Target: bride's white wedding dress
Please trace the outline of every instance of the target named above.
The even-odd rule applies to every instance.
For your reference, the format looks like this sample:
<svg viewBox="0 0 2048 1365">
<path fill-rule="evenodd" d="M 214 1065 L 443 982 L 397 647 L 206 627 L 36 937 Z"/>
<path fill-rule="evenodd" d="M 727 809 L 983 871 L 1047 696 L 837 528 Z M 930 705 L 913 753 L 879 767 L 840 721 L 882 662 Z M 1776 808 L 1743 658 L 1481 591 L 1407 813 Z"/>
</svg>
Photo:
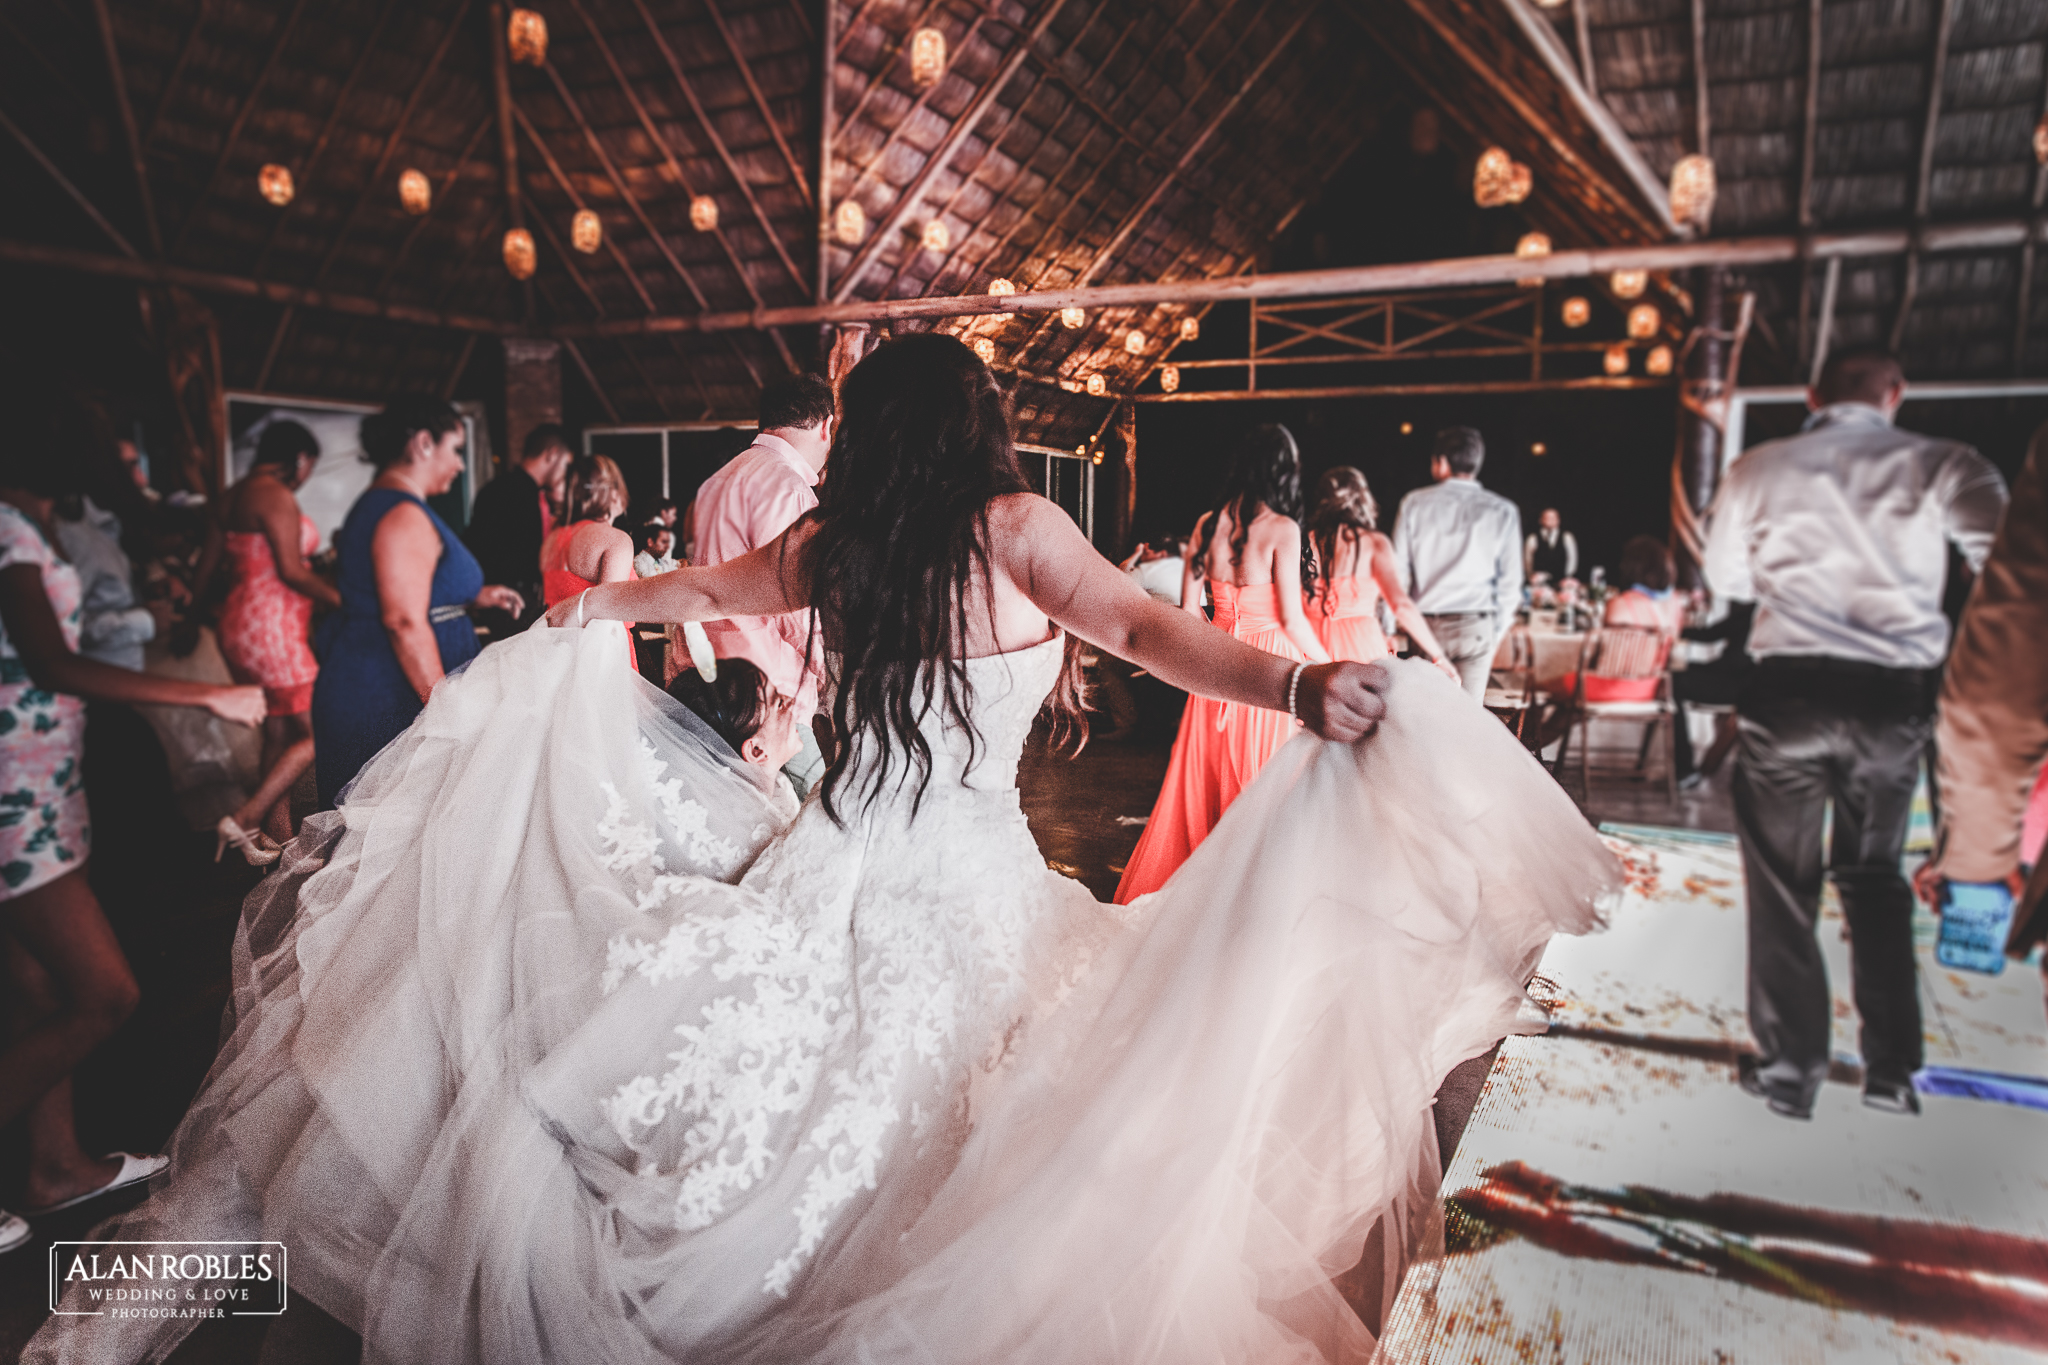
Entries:
<svg viewBox="0 0 2048 1365">
<path fill-rule="evenodd" d="M 1061 664 L 1061 641 L 968 663 L 981 746 L 929 719 L 935 770 L 920 802 L 893 777 L 866 803 L 849 783 L 837 826 L 813 800 L 796 817 L 690 715 L 620 665 L 616 624 L 581 631 L 537 630 L 483 652 L 362 775 L 340 814 L 316 818 L 244 910 L 230 1036 L 174 1142 L 169 1177 L 109 1234 L 126 1239 L 283 1240 L 293 1289 L 363 1333 L 368 1362 L 1222 1362 L 1365 1359 L 1373 1343 L 1332 1277 L 1389 1276 L 1430 1235 L 1438 1170 L 1428 1108 L 1446 1072 L 1508 1032 L 1542 1028 L 1522 988 L 1550 934 L 1591 928 L 1619 870 L 1573 806 L 1505 730 L 1423 665 L 1397 664 L 1379 734 L 1353 747 L 1300 737 L 1280 753 L 1164 890 L 1122 909 L 1045 868 L 1017 802 L 1016 758 Z M 178 1322 L 57 1318 L 30 1345 L 30 1361 L 158 1360 L 184 1333 Z M 1384 1221 L 1385 1260 L 1360 1265 L 1368 1232 Z"/>
</svg>

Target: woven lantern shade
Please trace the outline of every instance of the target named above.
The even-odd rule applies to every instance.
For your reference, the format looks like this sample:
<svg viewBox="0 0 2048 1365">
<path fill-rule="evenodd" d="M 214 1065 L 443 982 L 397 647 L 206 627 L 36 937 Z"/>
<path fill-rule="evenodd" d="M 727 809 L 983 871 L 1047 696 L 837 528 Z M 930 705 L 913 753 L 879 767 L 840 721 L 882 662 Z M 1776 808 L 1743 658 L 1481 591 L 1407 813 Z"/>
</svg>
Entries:
<svg viewBox="0 0 2048 1365">
<path fill-rule="evenodd" d="M 1691 224 L 1704 233 L 1709 225 L 1717 191 L 1714 163 L 1709 157 L 1696 154 L 1683 157 L 1671 170 L 1669 190 L 1671 215 L 1680 225 Z"/>
<path fill-rule="evenodd" d="M 2033 131 L 2032 144 L 2037 163 L 2048 164 L 2048 115 L 2044 115 Z"/>
<path fill-rule="evenodd" d="M 1610 288 L 1615 296 L 1622 299 L 1634 299 L 1640 297 L 1646 290 L 1648 279 L 1648 272 L 1641 270 L 1617 270 L 1610 276 Z"/>
<path fill-rule="evenodd" d="M 1660 345 L 1651 349 L 1646 356 L 1645 367 L 1647 373 L 1654 376 L 1663 376 L 1672 373 L 1674 359 L 1672 349 L 1667 345 Z"/>
<path fill-rule="evenodd" d="M 934 219 L 927 222 L 922 229 L 920 243 L 922 249 L 935 252 L 944 252 L 951 246 L 950 232 L 944 222 L 938 219 Z"/>
<path fill-rule="evenodd" d="M 1626 328 L 1627 334 L 1631 339 L 1646 340 L 1656 335 L 1662 319 L 1658 310 L 1652 303 L 1637 304 L 1628 314 Z"/>
<path fill-rule="evenodd" d="M 1086 314 L 1084 309 L 1077 307 L 1071 307 L 1060 310 L 1060 319 L 1063 326 L 1070 330 L 1078 330 L 1084 326 L 1086 319 Z"/>
<path fill-rule="evenodd" d="M 1515 251 L 1516 257 L 1524 259 L 1541 259 L 1551 255 L 1552 245 L 1549 235 L 1539 232 L 1529 232 L 1518 239 Z M 1541 277 L 1524 277 L 1517 282 L 1519 286 L 1525 288 L 1538 288 L 1543 282 Z"/>
<path fill-rule="evenodd" d="M 287 167 L 275 163 L 262 166 L 258 176 L 258 188 L 262 197 L 272 205 L 282 207 L 289 204 L 294 196 L 295 188 L 292 173 Z"/>
<path fill-rule="evenodd" d="M 1506 203 L 1513 162 L 1506 151 L 1498 147 L 1489 147 L 1479 157 L 1474 174 L 1473 191 L 1475 203 L 1482 208 L 1496 207 Z"/>
<path fill-rule="evenodd" d="M 1625 375 L 1629 367 L 1629 358 L 1628 347 L 1618 343 L 1608 347 L 1603 356 L 1603 368 L 1609 376 Z"/>
<path fill-rule="evenodd" d="M 1142 355 L 1146 348 L 1146 339 L 1143 332 L 1133 329 L 1126 333 L 1123 344 L 1126 352 L 1132 355 Z"/>
<path fill-rule="evenodd" d="M 601 221 L 594 211 L 586 209 L 579 211 L 571 221 L 571 243 L 574 249 L 585 254 L 593 254 L 599 249 L 603 238 Z"/>
<path fill-rule="evenodd" d="M 840 203 L 834 211 L 834 236 L 842 245 L 857 246 L 865 236 L 867 229 L 866 215 L 858 201 L 849 199 Z"/>
<path fill-rule="evenodd" d="M 717 228 L 719 220 L 718 206 L 715 200 L 707 195 L 692 196 L 689 208 L 689 216 L 692 227 L 698 232 L 711 232 Z"/>
<path fill-rule="evenodd" d="M 524 228 L 514 228 L 506 232 L 503 238 L 502 253 L 504 264 L 513 278 L 523 281 L 531 278 L 537 270 L 537 257 L 533 236 Z"/>
<path fill-rule="evenodd" d="M 1190 342 L 1198 340 L 1200 335 L 1200 319 L 1193 315 L 1187 315 L 1182 318 L 1179 325 L 1179 339 L 1184 342 Z"/>
<path fill-rule="evenodd" d="M 1176 392 L 1180 386 L 1180 371 L 1178 366 L 1172 365 L 1166 365 L 1161 368 L 1159 375 L 1160 385 L 1162 392 L 1169 393 Z"/>
<path fill-rule="evenodd" d="M 1573 296 L 1566 299 L 1561 306 L 1561 319 L 1567 328 L 1577 328 L 1585 326 L 1590 321 L 1590 303 L 1584 296 Z"/>
<path fill-rule="evenodd" d="M 913 83 L 921 89 L 936 83 L 944 73 L 947 61 L 947 44 L 943 33 L 933 28 L 922 28 L 914 33 L 911 42 L 911 67 Z"/>
<path fill-rule="evenodd" d="M 1015 284 L 1007 278 L 997 277 L 990 281 L 986 289 L 987 294 L 995 296 L 1006 296 L 1014 294 L 1017 290 Z"/>
<path fill-rule="evenodd" d="M 513 61 L 539 67 L 546 61 L 549 37 L 545 19 L 536 11 L 522 8 L 512 10 L 508 23 L 507 40 L 509 55 Z"/>
<path fill-rule="evenodd" d="M 1107 392 L 1107 384 L 1106 379 L 1101 373 L 1092 373 L 1087 376 L 1085 385 L 1086 391 L 1090 396 L 1104 396 Z"/>
<path fill-rule="evenodd" d="M 992 340 L 985 338 L 978 338 L 973 342 L 972 349 L 979 359 L 985 363 L 993 363 L 996 356 L 996 348 Z"/>
<path fill-rule="evenodd" d="M 419 170 L 408 168 L 401 174 L 398 184 L 401 205 L 407 213 L 417 216 L 425 214 L 431 206 L 432 193 L 431 184 L 427 176 Z"/>
</svg>

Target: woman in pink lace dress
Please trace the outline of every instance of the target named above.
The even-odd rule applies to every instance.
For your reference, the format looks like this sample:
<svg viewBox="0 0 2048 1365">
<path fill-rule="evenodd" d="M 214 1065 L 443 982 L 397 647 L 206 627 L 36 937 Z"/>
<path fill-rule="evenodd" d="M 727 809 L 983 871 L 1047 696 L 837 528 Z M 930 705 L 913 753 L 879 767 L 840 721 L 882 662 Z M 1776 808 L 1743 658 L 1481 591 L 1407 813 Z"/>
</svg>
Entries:
<svg viewBox="0 0 2048 1365">
<path fill-rule="evenodd" d="M 232 562 L 235 580 L 219 616 L 220 647 L 238 681 L 263 686 L 269 713 L 264 728 L 263 779 L 249 799 L 217 826 L 219 852 L 232 842 L 253 865 L 276 861 L 279 845 L 291 839 L 290 793 L 315 758 L 309 707 L 318 667 L 309 642 L 313 604 L 339 605 L 338 590 L 313 572 L 308 561 L 318 545 L 317 527 L 300 510 L 294 495 L 316 465 L 321 451 L 312 433 L 298 422 L 276 421 L 263 430 L 251 471 L 225 495 L 219 526 L 219 551 L 210 547 L 205 574 L 221 549 Z"/>
</svg>

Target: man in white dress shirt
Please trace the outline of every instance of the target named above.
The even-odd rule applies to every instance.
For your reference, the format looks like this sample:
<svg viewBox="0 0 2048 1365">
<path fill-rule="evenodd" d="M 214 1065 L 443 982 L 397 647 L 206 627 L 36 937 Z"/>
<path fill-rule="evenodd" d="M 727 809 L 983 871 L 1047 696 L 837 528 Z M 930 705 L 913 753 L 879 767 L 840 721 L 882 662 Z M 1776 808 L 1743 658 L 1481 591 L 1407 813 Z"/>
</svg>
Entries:
<svg viewBox="0 0 2048 1365">
<path fill-rule="evenodd" d="M 1918 1113 L 1911 1078 L 1923 1059 L 1911 926 L 1911 891 L 1899 867 L 1913 794 L 1932 726 L 1934 689 L 1951 630 L 1941 608 L 1950 543 L 1976 572 L 1989 551 L 2007 495 L 1997 471 L 1969 446 L 1898 430 L 1891 424 L 1906 385 L 1894 356 L 1865 349 L 1831 356 L 1808 400 L 1813 411 L 1802 434 L 1755 447 L 1734 462 L 1713 507 L 1702 568 L 1718 596 L 1757 604 L 1747 649 L 1758 662 L 1738 707 L 1740 731 L 1733 795 L 1748 896 L 1749 1022 L 1760 1053 L 1742 1066 L 1742 1085 L 1786 1117 L 1807 1118 L 1830 1065 L 1831 1000 L 1816 927 L 1823 874 L 1833 875 L 1848 924 L 1867 1106 L 1892 1113 Z M 1832 801 L 1834 824 L 1824 860 L 1823 816 Z"/>
<path fill-rule="evenodd" d="M 1413 491 L 1402 500 L 1391 540 L 1410 593 L 1471 696 L 1483 700 L 1495 651 L 1514 620 L 1522 595 L 1521 516 L 1516 504 L 1483 488 L 1476 479 L 1485 459 L 1483 437 L 1470 427 L 1452 427 L 1436 433 L 1431 466 L 1433 486 Z"/>
</svg>

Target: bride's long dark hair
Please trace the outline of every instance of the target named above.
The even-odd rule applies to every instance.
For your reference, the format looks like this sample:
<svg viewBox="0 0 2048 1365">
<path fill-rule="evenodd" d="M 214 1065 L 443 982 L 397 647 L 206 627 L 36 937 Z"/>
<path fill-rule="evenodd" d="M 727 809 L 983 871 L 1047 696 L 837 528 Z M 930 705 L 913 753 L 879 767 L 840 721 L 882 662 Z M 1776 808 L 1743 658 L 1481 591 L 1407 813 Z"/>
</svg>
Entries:
<svg viewBox="0 0 2048 1365">
<path fill-rule="evenodd" d="M 880 793 L 899 758 L 917 778 L 915 804 L 932 779 L 932 755 L 918 720 L 934 709 L 969 737 L 970 761 L 979 754 L 980 738 L 971 716 L 972 689 L 963 660 L 970 611 L 993 615 L 987 542 L 989 504 L 998 496 L 1032 491 L 1015 456 L 1004 396 L 987 367 L 957 338 L 922 332 L 889 341 L 860 362 L 841 385 L 839 423 L 801 567 L 819 611 L 826 647 L 840 657 L 841 683 L 831 713 L 842 742 L 823 780 L 822 803 L 833 819 L 852 758 L 859 757 L 868 801 Z M 1056 709 L 1071 711 L 1077 703 L 1070 674 L 1054 698 Z"/>
</svg>

